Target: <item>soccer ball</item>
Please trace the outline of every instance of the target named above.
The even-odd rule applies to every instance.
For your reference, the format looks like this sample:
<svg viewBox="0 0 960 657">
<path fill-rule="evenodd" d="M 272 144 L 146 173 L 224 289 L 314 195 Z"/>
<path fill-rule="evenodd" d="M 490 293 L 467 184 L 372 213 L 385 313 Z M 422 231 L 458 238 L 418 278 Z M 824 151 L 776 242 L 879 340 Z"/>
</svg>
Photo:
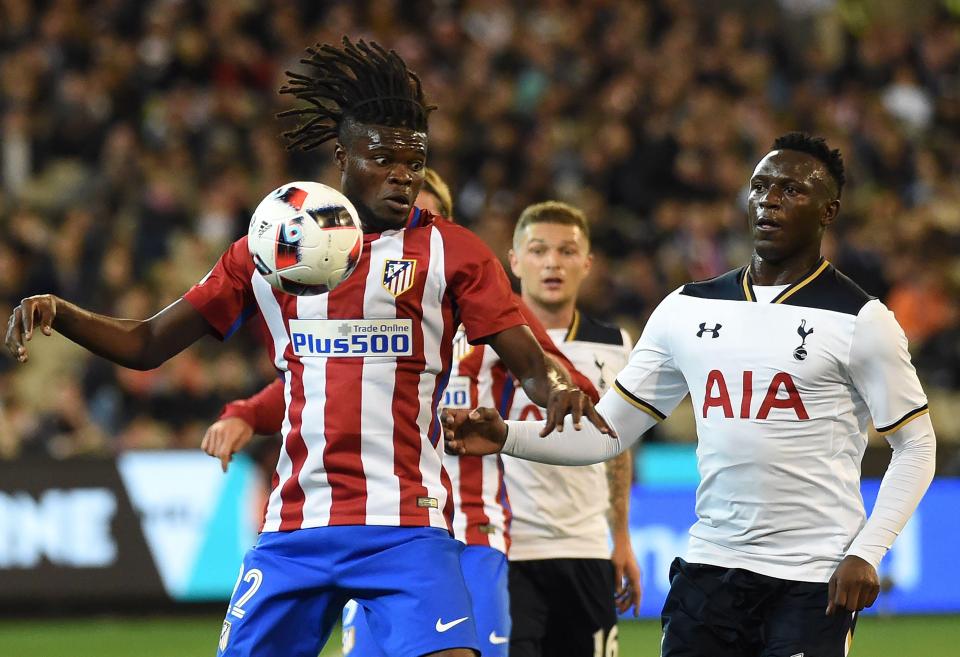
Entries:
<svg viewBox="0 0 960 657">
<path fill-rule="evenodd" d="M 344 195 L 328 186 L 314 182 L 292 182 L 273 191 L 260 202 L 251 219 L 248 231 L 248 246 L 256 269 L 276 289 L 293 295 L 308 296 L 323 294 L 332 290 L 352 273 L 359 260 L 363 243 L 363 235 L 356 209 Z"/>
</svg>

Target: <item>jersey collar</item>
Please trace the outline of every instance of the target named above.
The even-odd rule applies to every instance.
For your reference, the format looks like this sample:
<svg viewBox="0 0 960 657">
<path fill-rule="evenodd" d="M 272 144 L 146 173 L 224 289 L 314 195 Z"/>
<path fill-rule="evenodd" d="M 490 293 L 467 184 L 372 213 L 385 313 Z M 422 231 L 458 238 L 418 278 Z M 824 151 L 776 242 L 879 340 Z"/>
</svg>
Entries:
<svg viewBox="0 0 960 657">
<path fill-rule="evenodd" d="M 408 217 L 406 228 L 414 228 L 418 226 L 421 218 L 422 212 L 420 208 L 413 206 Z"/>
<path fill-rule="evenodd" d="M 830 264 L 825 258 L 821 257 L 815 265 L 797 282 L 790 285 L 778 294 L 770 303 L 777 304 L 782 303 L 794 294 L 804 287 L 808 285 L 823 273 Z M 740 281 L 745 300 L 749 302 L 756 302 L 756 297 L 753 290 L 752 280 L 749 271 L 749 265 L 742 269 L 740 276 Z"/>
<path fill-rule="evenodd" d="M 417 207 L 413 206 L 403 227 L 399 229 L 389 229 L 395 231 L 426 226 L 432 224 L 435 217 L 427 211 Z M 380 238 L 383 232 L 377 232 L 375 233 L 364 233 L 364 242 L 367 243 Z"/>
<path fill-rule="evenodd" d="M 579 331 L 581 319 L 579 311 L 574 308 L 574 313 L 563 341 L 568 342 L 574 341 L 577 339 L 577 335 Z"/>
<path fill-rule="evenodd" d="M 427 211 L 415 206 L 412 207 L 407 221 L 406 228 L 414 228 L 426 226 L 432 224 L 436 216 Z"/>
</svg>

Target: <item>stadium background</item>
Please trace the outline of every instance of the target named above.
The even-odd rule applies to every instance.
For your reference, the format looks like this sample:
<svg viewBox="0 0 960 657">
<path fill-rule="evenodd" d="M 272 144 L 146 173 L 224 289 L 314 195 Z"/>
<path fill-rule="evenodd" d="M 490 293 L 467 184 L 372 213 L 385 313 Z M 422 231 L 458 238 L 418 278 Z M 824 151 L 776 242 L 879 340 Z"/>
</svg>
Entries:
<svg viewBox="0 0 960 657">
<path fill-rule="evenodd" d="M 454 188 L 457 217 L 505 255 L 516 215 L 529 203 L 555 197 L 581 206 L 591 219 L 597 261 L 581 300 L 583 311 L 623 323 L 635 336 L 657 301 L 685 280 L 708 277 L 742 263 L 750 249 L 743 222 L 746 179 L 776 134 L 797 128 L 823 135 L 844 153 L 848 174 L 840 220 L 826 240 L 827 257 L 892 308 L 909 336 L 915 363 L 927 389 L 939 442 L 938 497 L 915 531 L 934 550 L 917 562 L 925 577 L 915 596 L 960 590 L 960 576 L 948 549 L 960 538 L 957 494 L 960 374 L 960 2 L 949 0 L 611 1 L 508 2 L 503 0 L 342 2 L 125 0 L 2 0 L 0 8 L 0 310 L 4 317 L 23 296 L 50 291 L 106 314 L 143 318 L 173 300 L 206 272 L 226 245 L 245 231 L 250 211 L 268 190 L 293 179 L 337 182 L 330 151 L 286 153 L 274 114 L 287 106 L 275 91 L 306 45 L 352 35 L 394 47 L 422 77 L 429 96 L 440 108 L 431 119 L 429 162 Z M 60 338 L 40 338 L 25 369 L 0 358 L 0 581 L 23 583 L 4 587 L 5 610 L 21 620 L 0 623 L 0 654 L 60 654 L 24 648 L 12 653 L 21 626 L 80 651 L 77 636 L 95 636 L 103 618 L 23 621 L 30 614 L 152 608 L 159 603 L 128 580 L 54 546 L 73 514 L 104 508 L 104 498 L 69 496 L 72 485 L 119 491 L 110 531 L 140 535 L 129 566 L 156 585 L 166 576 L 148 535 L 168 536 L 171 525 L 146 526 L 145 487 L 177 521 L 175 477 L 141 474 L 131 461 L 162 472 L 166 457 L 216 469 L 176 450 L 193 449 L 224 401 L 254 392 L 274 374 L 246 335 L 225 345 L 205 341 L 154 372 L 129 372 L 90 357 Z M 643 539 L 643 501 L 672 489 L 689 491 L 693 431 L 689 411 L 680 411 L 638 452 L 636 520 Z M 960 620 L 941 616 L 942 626 L 882 623 L 885 654 L 960 655 Z M 880 475 L 889 450 L 876 438 L 864 466 L 866 475 Z M 924 610 L 898 604 L 895 572 L 881 613 Z M 228 484 L 211 478 L 208 491 L 192 496 L 213 506 Z M 126 597 L 95 596 L 104 581 L 130 584 Z M 48 565 L 55 583 L 36 594 L 28 585 Z M 259 479 L 252 461 L 231 477 L 248 477 L 254 498 Z M 219 622 L 213 616 L 198 655 L 213 647 Z M 69 571 L 77 571 L 82 605 L 69 595 Z M 24 547 L 24 523 L 34 527 L 41 547 Z M 925 611 L 960 611 L 960 600 L 950 599 Z M 656 654 L 656 643 L 646 642 L 625 655 Z M 943 645 L 928 653 L 916 647 L 932 637 Z M 687 502 L 673 505 L 680 529 Z"/>
</svg>

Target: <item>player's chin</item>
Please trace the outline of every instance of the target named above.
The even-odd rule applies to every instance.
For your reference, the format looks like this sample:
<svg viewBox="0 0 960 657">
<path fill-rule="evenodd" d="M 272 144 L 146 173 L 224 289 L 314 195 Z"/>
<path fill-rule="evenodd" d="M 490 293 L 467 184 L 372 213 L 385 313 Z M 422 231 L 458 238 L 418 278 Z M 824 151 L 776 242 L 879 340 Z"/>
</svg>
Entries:
<svg viewBox="0 0 960 657">
<path fill-rule="evenodd" d="M 783 260 L 790 250 L 784 242 L 776 236 L 772 236 L 754 233 L 754 250 L 759 257 L 770 262 L 779 262 Z"/>
<path fill-rule="evenodd" d="M 562 304 L 571 296 L 568 291 L 560 287 L 544 287 L 539 290 L 538 299 L 541 303 L 553 305 L 556 304 Z"/>
<path fill-rule="evenodd" d="M 376 215 L 384 222 L 397 227 L 402 227 L 406 222 L 410 212 L 411 206 L 392 201 L 383 201 L 376 206 Z"/>
</svg>

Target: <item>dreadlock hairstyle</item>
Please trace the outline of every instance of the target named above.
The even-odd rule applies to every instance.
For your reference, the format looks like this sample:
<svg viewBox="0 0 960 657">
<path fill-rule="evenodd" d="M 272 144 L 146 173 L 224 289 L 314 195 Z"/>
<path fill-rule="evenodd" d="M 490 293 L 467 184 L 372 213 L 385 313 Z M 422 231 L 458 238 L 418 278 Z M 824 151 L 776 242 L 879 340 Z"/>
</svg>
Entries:
<svg viewBox="0 0 960 657">
<path fill-rule="evenodd" d="M 830 149 L 823 137 L 813 137 L 803 132 L 790 132 L 775 139 L 770 150 L 792 150 L 807 153 L 822 162 L 837 183 L 838 191 L 837 197 L 840 197 L 845 182 L 844 163 L 839 149 Z"/>
<path fill-rule="evenodd" d="M 307 48 L 307 56 L 299 61 L 314 69 L 313 76 L 287 71 L 288 82 L 280 90 L 280 94 L 291 94 L 311 106 L 283 111 L 277 117 L 298 116 L 307 119 L 296 128 L 283 133 L 288 140 L 288 149 L 311 150 L 331 139 L 338 137 L 343 125 L 352 121 L 409 129 L 426 132 L 429 112 L 437 108 L 426 103 L 419 77 L 408 69 L 404 61 L 392 50 L 388 52 L 377 43 L 360 40 L 355 44 L 344 36 L 341 49 L 328 44 Z"/>
</svg>

